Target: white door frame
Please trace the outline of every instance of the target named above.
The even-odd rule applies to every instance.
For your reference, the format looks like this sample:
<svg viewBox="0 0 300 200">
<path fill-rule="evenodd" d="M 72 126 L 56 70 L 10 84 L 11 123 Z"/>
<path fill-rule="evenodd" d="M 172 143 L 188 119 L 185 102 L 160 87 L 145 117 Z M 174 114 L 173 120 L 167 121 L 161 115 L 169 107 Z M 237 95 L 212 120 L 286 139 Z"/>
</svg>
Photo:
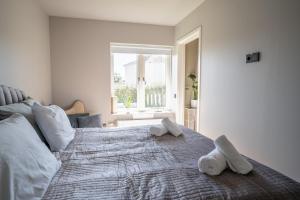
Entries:
<svg viewBox="0 0 300 200">
<path fill-rule="evenodd" d="M 182 124 L 184 124 L 184 112 L 185 104 L 184 106 L 185 96 L 185 45 L 190 42 L 196 39 L 198 39 L 199 42 L 198 47 L 198 75 L 197 73 L 198 81 L 198 103 L 196 129 L 198 131 L 200 131 L 200 92 L 201 94 L 200 85 L 200 81 L 201 75 L 200 77 L 201 67 L 201 26 L 200 26 L 176 41 L 177 59 L 177 98 L 176 115 L 176 119 L 177 123 Z"/>
</svg>

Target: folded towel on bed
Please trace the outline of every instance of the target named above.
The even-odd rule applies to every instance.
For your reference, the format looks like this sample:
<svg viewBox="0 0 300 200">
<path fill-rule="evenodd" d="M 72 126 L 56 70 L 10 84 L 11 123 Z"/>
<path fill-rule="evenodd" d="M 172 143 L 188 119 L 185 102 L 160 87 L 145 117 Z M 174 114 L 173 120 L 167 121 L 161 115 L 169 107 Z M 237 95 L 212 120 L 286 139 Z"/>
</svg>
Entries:
<svg viewBox="0 0 300 200">
<path fill-rule="evenodd" d="M 237 172 L 235 173 L 245 174 L 249 173 L 253 168 L 252 164 L 248 162 L 246 158 L 239 154 L 239 153 L 229 140 L 227 139 L 225 135 L 221 135 L 223 136 L 218 137 L 215 141 L 216 148 L 225 156 L 227 163 L 232 171 Z"/>
<path fill-rule="evenodd" d="M 167 133 L 169 131 L 163 126 L 158 126 L 160 127 L 153 126 L 151 127 L 150 128 L 150 134 L 156 136 L 161 136 Z"/>
<path fill-rule="evenodd" d="M 177 137 L 178 136 L 182 134 L 182 130 L 179 128 L 177 124 L 173 122 L 168 118 L 164 118 L 162 121 L 163 126 L 173 135 Z"/>
<path fill-rule="evenodd" d="M 206 155 L 200 157 L 200 158 L 198 161 L 198 163 L 199 171 L 205 173 L 209 175 L 218 175 L 227 167 L 226 160 L 223 154 L 220 152 L 215 147 L 215 149 Z"/>
</svg>

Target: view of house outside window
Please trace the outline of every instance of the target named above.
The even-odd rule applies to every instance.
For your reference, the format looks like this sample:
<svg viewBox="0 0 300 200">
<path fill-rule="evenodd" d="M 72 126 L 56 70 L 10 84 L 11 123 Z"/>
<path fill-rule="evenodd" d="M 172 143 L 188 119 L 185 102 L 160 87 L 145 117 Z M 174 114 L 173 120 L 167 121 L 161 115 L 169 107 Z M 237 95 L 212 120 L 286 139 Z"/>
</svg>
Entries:
<svg viewBox="0 0 300 200">
<path fill-rule="evenodd" d="M 160 111 L 166 109 L 167 103 L 167 86 L 166 88 L 170 67 L 170 55 L 158 54 L 121 53 L 116 53 L 112 52 L 112 65 L 113 71 L 112 75 L 113 80 L 112 85 L 112 95 L 117 98 L 117 108 L 118 112 L 143 111 L 149 110 Z"/>
</svg>

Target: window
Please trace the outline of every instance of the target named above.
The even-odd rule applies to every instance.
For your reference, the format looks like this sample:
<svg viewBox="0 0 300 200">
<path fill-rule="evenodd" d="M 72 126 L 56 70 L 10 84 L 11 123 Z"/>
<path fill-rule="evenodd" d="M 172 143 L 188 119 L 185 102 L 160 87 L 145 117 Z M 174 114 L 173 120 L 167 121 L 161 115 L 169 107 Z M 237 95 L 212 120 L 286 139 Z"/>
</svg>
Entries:
<svg viewBox="0 0 300 200">
<path fill-rule="evenodd" d="M 146 111 L 150 110 L 155 111 L 161 111 L 169 109 L 170 99 L 171 93 L 170 88 L 171 84 L 169 80 L 171 80 L 171 48 L 166 47 L 127 45 L 116 45 L 111 45 L 112 67 L 112 94 L 117 100 L 117 108 L 118 112 L 142 111 Z"/>
</svg>

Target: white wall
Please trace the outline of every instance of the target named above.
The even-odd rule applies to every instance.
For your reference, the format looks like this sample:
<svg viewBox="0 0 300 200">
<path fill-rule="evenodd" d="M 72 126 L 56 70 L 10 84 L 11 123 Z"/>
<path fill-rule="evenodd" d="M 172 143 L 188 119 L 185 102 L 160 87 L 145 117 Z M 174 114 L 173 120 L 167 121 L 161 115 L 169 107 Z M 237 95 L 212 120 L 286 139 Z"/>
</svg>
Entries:
<svg viewBox="0 0 300 200">
<path fill-rule="evenodd" d="M 200 129 L 202 134 L 215 138 L 221 134 L 227 134 L 230 140 L 245 154 L 295 179 L 300 181 L 300 144 L 300 67 L 299 63 L 300 29 L 299 23 L 300 15 L 300 0 L 232 0 L 228 1 L 222 0 L 206 0 L 202 5 L 176 26 L 175 34 L 177 39 L 202 24 L 202 41 L 201 98 L 200 102 L 201 106 Z M 260 63 L 245 64 L 245 54 L 260 50 L 262 57 Z"/>
<path fill-rule="evenodd" d="M 87 108 L 90 113 L 102 113 L 105 122 L 110 118 L 111 77 L 110 54 L 110 42 L 123 43 L 155 44 L 158 45 L 173 45 L 174 41 L 174 27 L 149 25 L 91 20 L 51 17 L 50 22 L 51 51 L 52 73 L 53 102 L 63 107 L 70 105 L 74 100 L 79 99 L 83 100 L 86 104 Z"/>
<path fill-rule="evenodd" d="M 47 104 L 51 102 L 51 79 L 50 58 L 49 35 L 49 18 L 40 8 L 38 4 L 35 0 L 0 0 L 0 84 L 3 84 L 24 90 L 26 94 L 31 96 Z"/>
</svg>

